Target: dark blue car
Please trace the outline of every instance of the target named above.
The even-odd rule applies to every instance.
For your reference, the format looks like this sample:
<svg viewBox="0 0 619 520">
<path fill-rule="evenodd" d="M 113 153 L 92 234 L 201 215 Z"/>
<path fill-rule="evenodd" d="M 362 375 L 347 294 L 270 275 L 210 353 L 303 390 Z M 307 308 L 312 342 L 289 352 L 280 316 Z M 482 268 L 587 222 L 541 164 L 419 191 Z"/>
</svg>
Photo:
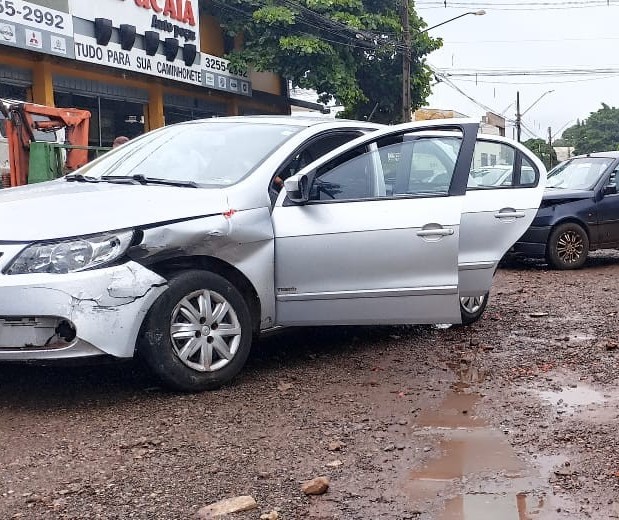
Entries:
<svg viewBox="0 0 619 520">
<path fill-rule="evenodd" d="M 619 168 L 619 152 L 603 152 L 574 157 L 549 172 L 547 185 L 540 208 L 531 226 L 513 248 L 514 253 L 521 256 L 546 258 L 549 264 L 558 269 L 575 269 L 581 267 L 586 260 L 589 251 L 599 249 L 619 248 L 619 200 L 616 175 Z"/>
</svg>

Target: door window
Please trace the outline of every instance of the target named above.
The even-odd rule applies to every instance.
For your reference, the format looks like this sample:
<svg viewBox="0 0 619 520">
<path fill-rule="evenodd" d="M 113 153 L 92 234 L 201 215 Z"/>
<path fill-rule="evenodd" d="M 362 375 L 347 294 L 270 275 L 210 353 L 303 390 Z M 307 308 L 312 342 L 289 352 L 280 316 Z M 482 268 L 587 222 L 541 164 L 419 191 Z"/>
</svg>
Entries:
<svg viewBox="0 0 619 520">
<path fill-rule="evenodd" d="M 409 138 L 402 135 L 383 139 L 369 145 L 351 151 L 328 164 L 318 171 L 312 187 L 310 199 L 317 201 L 342 200 L 360 200 L 377 198 L 407 196 L 432 196 L 448 194 L 455 168 L 461 141 L 459 137 L 437 137 Z"/>
<path fill-rule="evenodd" d="M 520 176 L 520 180 L 519 185 L 524 187 L 527 186 L 536 186 L 538 181 L 538 174 L 536 169 L 534 165 L 527 159 L 523 157 L 521 167 Z"/>
<path fill-rule="evenodd" d="M 415 140 L 411 143 L 405 143 L 403 150 L 404 156 L 410 153 L 410 168 L 407 173 L 407 163 L 401 175 L 403 182 L 396 182 L 395 195 L 448 194 L 454 172 L 460 146 L 461 140 L 455 137 L 430 137 Z"/>
<path fill-rule="evenodd" d="M 328 167 L 315 178 L 309 200 L 317 201 L 326 200 L 359 200 L 383 196 L 380 192 L 372 189 L 372 179 L 376 176 L 377 172 L 372 160 L 373 152 L 365 153 L 366 147 L 361 147 L 345 154 L 341 163 L 331 169 Z"/>
<path fill-rule="evenodd" d="M 321 136 L 315 139 L 308 145 L 297 151 L 293 157 L 280 168 L 269 184 L 269 193 L 272 203 L 274 204 L 285 180 L 298 172 L 318 158 L 356 138 L 361 136 L 364 132 L 360 131 L 342 131 Z"/>
<path fill-rule="evenodd" d="M 468 190 L 481 189 L 489 189 L 535 187 L 539 181 L 539 172 L 536 166 L 520 152 L 507 144 L 485 140 L 477 140 L 468 183 Z"/>
<path fill-rule="evenodd" d="M 505 144 L 478 140 L 476 144 L 469 180 L 469 189 L 480 188 L 494 188 L 510 186 L 512 185 L 516 161 L 516 154 L 513 148 Z M 488 160 L 492 157 L 492 161 Z"/>
</svg>

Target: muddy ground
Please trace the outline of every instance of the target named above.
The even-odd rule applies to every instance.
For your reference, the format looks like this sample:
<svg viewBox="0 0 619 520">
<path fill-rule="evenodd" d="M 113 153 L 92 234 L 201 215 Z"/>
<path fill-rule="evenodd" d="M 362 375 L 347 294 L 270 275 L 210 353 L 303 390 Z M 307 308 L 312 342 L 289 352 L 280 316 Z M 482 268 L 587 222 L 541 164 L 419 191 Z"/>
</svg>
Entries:
<svg viewBox="0 0 619 520">
<path fill-rule="evenodd" d="M 574 272 L 548 271 L 545 265 L 510 263 L 498 271 L 490 305 L 483 319 L 471 328 L 391 327 L 288 330 L 259 342 L 243 375 L 221 391 L 196 395 L 176 395 L 165 390 L 133 364 L 78 368 L 0 365 L 0 518 L 189 519 L 203 505 L 236 495 L 253 495 L 260 508 L 233 518 L 258 519 L 261 513 L 278 510 L 282 519 L 379 519 L 493 520 L 600 519 L 619 518 L 619 388 L 616 383 L 619 372 L 618 316 L 619 256 L 605 253 L 590 259 L 585 269 Z M 308 498 L 300 490 L 300 482 L 324 474 L 332 479 L 326 495 Z"/>
</svg>

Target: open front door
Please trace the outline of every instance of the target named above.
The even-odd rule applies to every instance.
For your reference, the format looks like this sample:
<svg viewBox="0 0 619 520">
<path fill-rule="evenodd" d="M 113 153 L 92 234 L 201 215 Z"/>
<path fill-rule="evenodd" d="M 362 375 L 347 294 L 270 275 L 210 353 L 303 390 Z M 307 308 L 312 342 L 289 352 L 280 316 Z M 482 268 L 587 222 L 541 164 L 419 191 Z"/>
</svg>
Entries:
<svg viewBox="0 0 619 520">
<path fill-rule="evenodd" d="M 401 125 L 360 138 L 338 149 L 310 165 L 299 174 L 307 176 L 309 183 L 309 200 L 301 205 L 293 204 L 282 192 L 274 209 L 276 301 L 278 325 L 434 323 L 460 323 L 458 268 L 461 215 L 478 125 L 468 121 L 451 123 L 433 123 Z M 414 134 L 429 128 L 449 131 L 444 134 L 417 138 Z"/>
</svg>

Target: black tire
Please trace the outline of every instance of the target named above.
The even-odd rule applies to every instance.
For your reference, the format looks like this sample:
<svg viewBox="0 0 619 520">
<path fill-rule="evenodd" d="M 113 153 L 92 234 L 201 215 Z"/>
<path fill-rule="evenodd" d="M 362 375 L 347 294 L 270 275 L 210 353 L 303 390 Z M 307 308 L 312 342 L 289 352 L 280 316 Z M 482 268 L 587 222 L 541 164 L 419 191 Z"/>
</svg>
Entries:
<svg viewBox="0 0 619 520">
<path fill-rule="evenodd" d="M 149 310 L 141 329 L 137 347 L 140 356 L 165 385 L 175 390 L 194 392 L 217 389 L 237 375 L 244 365 L 250 352 L 253 337 L 251 315 L 246 301 L 236 287 L 225 278 L 215 273 L 197 270 L 178 272 L 168 280 L 168 289 L 155 302 Z M 223 301 L 230 305 L 230 310 L 221 313 L 221 321 L 216 320 L 213 311 L 224 309 Z M 204 303 L 203 309 L 211 308 L 210 319 L 201 317 L 200 297 Z M 200 355 L 209 348 L 206 344 L 210 345 L 211 363 L 204 363 Z M 182 350 L 187 346 L 187 353 L 192 351 L 197 344 L 199 348 L 184 361 L 180 357 Z M 230 360 L 218 353 L 222 345 L 229 346 Z M 176 334 L 185 336 L 174 339 L 172 335 L 173 320 L 177 330 Z M 221 334 L 226 329 L 240 330 L 240 334 Z M 191 308 L 197 312 L 189 319 L 187 312 Z M 208 305 L 206 298 L 204 294 L 208 294 Z M 218 364 L 223 366 L 215 369 Z"/>
<path fill-rule="evenodd" d="M 586 231 L 579 225 L 573 222 L 569 222 L 557 226 L 551 233 L 547 244 L 546 255 L 547 262 L 554 268 L 561 270 L 577 269 L 582 267 L 586 261 L 589 250 L 589 240 Z"/>
<path fill-rule="evenodd" d="M 485 311 L 489 297 L 489 293 L 478 297 L 460 297 L 460 305 L 462 325 L 470 325 L 478 321 Z"/>
</svg>

